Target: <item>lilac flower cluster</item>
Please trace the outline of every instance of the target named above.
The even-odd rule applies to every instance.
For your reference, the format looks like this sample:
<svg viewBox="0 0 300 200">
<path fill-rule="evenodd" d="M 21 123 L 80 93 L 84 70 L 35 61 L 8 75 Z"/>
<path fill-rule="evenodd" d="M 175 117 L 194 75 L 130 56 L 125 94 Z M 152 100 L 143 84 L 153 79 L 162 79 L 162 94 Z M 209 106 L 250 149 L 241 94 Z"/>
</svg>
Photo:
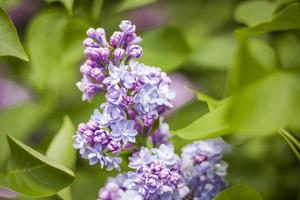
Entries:
<svg viewBox="0 0 300 200">
<path fill-rule="evenodd" d="M 106 185 L 99 190 L 98 200 L 177 200 L 181 199 L 210 200 L 219 192 L 225 188 L 226 184 L 224 179 L 227 169 L 227 164 L 221 159 L 224 148 L 224 142 L 220 139 L 215 139 L 195 142 L 183 148 L 181 157 L 174 153 L 174 148 L 170 143 L 169 125 L 163 122 L 163 114 L 172 107 L 172 101 L 176 95 L 170 89 L 171 79 L 158 68 L 139 63 L 136 59 L 143 55 L 143 51 L 139 44 L 142 40 L 136 33 L 136 26 L 129 21 L 125 20 L 119 25 L 120 31 L 115 31 L 107 41 L 104 29 L 100 28 L 95 29 L 91 28 L 87 31 L 87 37 L 83 43 L 87 59 L 80 68 L 82 80 L 76 84 L 83 93 L 83 100 L 91 101 L 96 94 L 104 93 L 106 101 L 100 105 L 100 109 L 95 109 L 88 122 L 79 124 L 77 133 L 74 137 L 73 147 L 78 149 L 82 157 L 89 160 L 90 165 L 99 164 L 109 170 L 115 169 L 120 170 L 121 159 L 118 155 L 122 152 L 126 155 L 130 155 L 129 160 L 130 172 L 120 174 L 116 177 L 108 179 Z M 149 150 L 146 145 L 155 147 Z"/>
<path fill-rule="evenodd" d="M 147 141 L 147 137 L 156 146 L 162 143 L 167 143 L 168 131 L 162 120 L 161 115 L 167 110 L 173 106 L 171 102 L 176 95 L 170 89 L 171 79 L 163 72 L 159 68 L 147 66 L 134 60 L 142 56 L 143 50 L 138 44 L 142 41 L 140 37 L 135 34 L 136 28 L 130 21 L 124 20 L 119 26 L 120 30 L 113 33 L 107 42 L 105 30 L 101 28 L 94 29 L 90 28 L 87 32 L 87 37 L 83 43 L 85 50 L 86 60 L 80 69 L 82 76 L 82 80 L 76 84 L 83 93 L 82 99 L 91 101 L 95 94 L 103 92 L 107 101 L 101 104 L 100 109 L 96 109 L 88 122 L 80 124 L 76 135 L 74 138 L 74 147 L 79 150 L 83 158 L 89 159 L 91 165 L 99 163 L 108 170 L 114 169 L 119 169 L 119 164 L 121 160 L 118 155 L 122 149 L 127 149 L 130 143 L 135 143 L 138 136 L 140 141 Z M 161 123 L 158 130 L 155 129 L 155 125 Z"/>
<path fill-rule="evenodd" d="M 224 179 L 226 175 L 227 169 L 227 163 L 221 160 L 224 147 L 224 141 L 220 139 L 213 139 L 205 141 L 198 141 L 186 146 L 182 150 L 182 169 L 184 176 L 186 180 L 186 184 L 190 191 L 188 195 L 194 196 L 194 199 L 201 200 L 210 200 L 226 187 L 226 183 Z"/>
<path fill-rule="evenodd" d="M 142 147 L 140 151 L 135 153 L 129 158 L 130 162 L 129 167 L 135 170 L 124 174 L 120 174 L 115 178 L 109 179 L 106 185 L 99 190 L 99 196 L 98 200 L 109 200 L 130 199 L 137 200 L 141 199 L 150 200 L 176 200 L 183 199 L 206 200 L 211 200 L 214 196 L 225 188 L 226 184 L 224 178 L 226 174 L 227 164 L 221 160 L 224 146 L 224 142 L 220 139 L 214 139 L 210 140 L 196 142 L 183 148 L 181 158 L 174 153 L 174 149 L 172 145 L 161 144 L 159 148 L 149 149 Z"/>
</svg>

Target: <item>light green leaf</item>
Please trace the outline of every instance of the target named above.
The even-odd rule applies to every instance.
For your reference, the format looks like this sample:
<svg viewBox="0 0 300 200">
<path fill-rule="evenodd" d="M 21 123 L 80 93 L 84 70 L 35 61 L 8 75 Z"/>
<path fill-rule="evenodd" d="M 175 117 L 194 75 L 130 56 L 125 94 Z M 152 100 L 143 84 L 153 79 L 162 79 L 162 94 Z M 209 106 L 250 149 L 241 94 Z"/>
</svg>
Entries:
<svg viewBox="0 0 300 200">
<path fill-rule="evenodd" d="M 48 111 L 50 106 L 49 104 L 40 104 L 29 102 L 25 102 L 25 103 L 8 108 L 4 110 L 1 110 L 0 121 L 0 129 L 1 133 L 0 134 L 7 134 L 22 140 L 26 138 L 31 131 L 41 122 Z M 18 126 L 12 126 L 10 122 L 14 122 Z"/>
<path fill-rule="evenodd" d="M 62 126 L 59 131 L 51 142 L 46 153 L 46 156 L 56 162 L 62 164 L 70 169 L 74 169 L 76 160 L 76 152 L 74 148 L 73 147 L 73 136 L 75 132 L 75 129 L 72 122 L 69 117 L 65 116 L 63 125 Z M 71 188 L 69 187 L 57 193 L 62 199 L 67 200 L 71 200 L 72 198 L 71 192 Z"/>
<path fill-rule="evenodd" d="M 237 184 L 239 185 L 236 185 L 226 189 L 222 192 L 217 195 L 214 199 L 215 200 L 263 200 L 259 193 L 254 189 L 253 188 L 246 185 L 241 184 Z"/>
<path fill-rule="evenodd" d="M 152 65 L 160 67 L 165 71 L 169 72 L 174 70 L 186 61 L 191 52 L 191 48 L 188 45 L 185 38 L 183 34 L 180 29 L 168 27 L 170 28 L 165 28 L 146 33 L 143 37 L 143 41 L 142 46 L 144 50 L 144 54 L 140 60 L 148 65 Z"/>
<path fill-rule="evenodd" d="M 228 99 L 218 107 L 204 115 L 187 126 L 183 128 L 178 130 L 172 131 L 172 133 L 184 139 L 191 140 L 205 139 L 219 136 L 231 133 L 233 132 L 233 127 L 227 122 L 226 115 L 228 108 L 229 103 L 229 99 Z"/>
<path fill-rule="evenodd" d="M 299 118 L 300 109 L 299 105 L 300 97 L 300 79 L 299 75 L 285 72 L 275 72 L 258 81 L 255 82 L 246 87 L 241 91 L 234 95 L 231 104 L 228 115 L 230 123 L 234 124 L 239 130 L 246 130 L 258 134 L 265 134 L 275 132 L 280 128 L 288 124 L 296 118 Z"/>
<path fill-rule="evenodd" d="M 235 20 L 245 24 L 249 26 L 254 26 L 261 23 L 271 20 L 273 14 L 276 8 L 276 6 L 273 2 L 263 1 L 248 1 L 246 2 L 241 2 L 236 9 L 234 14 Z"/>
<path fill-rule="evenodd" d="M 72 171 L 63 166 L 52 161 L 38 152 L 34 150 L 28 146 L 13 138 L 8 135 L 8 142 L 11 150 L 11 154 L 8 165 L 8 171 L 0 174 L 0 185 L 4 187 L 10 188 L 19 193 L 29 196 L 36 197 L 51 196 L 72 183 L 74 179 L 74 175 Z"/>
<path fill-rule="evenodd" d="M 294 34 L 290 33 L 284 33 L 286 34 L 275 35 L 274 38 L 274 44 L 280 59 L 280 62 L 283 68 L 293 68 L 300 67 L 300 58 L 299 54 L 300 50 L 300 41 L 298 37 Z"/>
<path fill-rule="evenodd" d="M 0 56 L 12 56 L 17 57 L 25 61 L 29 61 L 29 60 L 22 46 L 18 37 L 17 32 L 12 22 L 6 12 L 1 8 L 0 9 L 0 28 L 1 26 L 0 33 Z"/>
<path fill-rule="evenodd" d="M 268 74 L 271 73 L 278 68 L 278 60 L 274 51 L 269 45 L 261 40 L 255 39 L 251 39 L 246 41 L 241 42 L 236 54 L 233 66 L 230 72 L 229 79 L 229 91 L 232 92 L 236 91 L 242 88 L 246 85 L 254 81 L 262 78 Z"/>
<path fill-rule="evenodd" d="M 117 10 L 119 12 L 125 11 L 126 10 L 133 9 L 143 6 L 156 2 L 158 0 L 137 0 L 139 1 L 135 0 L 122 0 L 120 4 L 118 5 Z"/>
<path fill-rule="evenodd" d="M 232 63 L 232 59 L 234 55 L 234 51 L 236 46 L 236 42 L 233 37 L 232 34 L 224 34 L 220 35 L 208 37 L 202 40 L 198 45 L 198 47 L 197 51 L 193 54 L 191 58 L 191 62 L 199 65 L 203 68 L 211 69 L 216 70 L 225 70 L 229 69 Z"/>
<path fill-rule="evenodd" d="M 65 15 L 65 13 L 60 10 L 55 10 L 53 9 L 44 11 L 35 18 L 30 25 L 27 34 L 28 47 L 32 60 L 32 70 L 29 74 L 34 85 L 38 88 L 41 93 L 50 93 L 52 97 L 63 96 L 64 99 L 72 99 L 77 90 L 74 86 L 78 78 L 78 67 L 83 56 L 83 51 L 82 42 L 85 36 L 85 33 L 89 25 L 84 19 L 70 18 Z M 48 41 L 51 37 L 51 42 Z"/>
<path fill-rule="evenodd" d="M 70 15 L 72 15 L 73 11 L 73 8 L 74 0 L 46 0 L 47 3 L 58 2 L 62 3 Z"/>
<path fill-rule="evenodd" d="M 74 148 L 73 147 L 73 136 L 75 132 L 75 129 L 72 122 L 69 117 L 65 116 L 64 121 L 62 126 L 51 142 L 47 150 L 46 156 L 51 159 L 69 168 L 69 169 L 73 169 L 76 161 L 76 152 Z"/>
<path fill-rule="evenodd" d="M 262 34 L 268 32 L 279 31 L 295 29 L 299 29 L 300 27 L 300 3 L 294 3 L 288 6 L 277 14 L 270 20 L 266 22 L 258 24 L 258 25 L 252 27 L 246 28 L 241 29 L 236 31 L 236 35 L 241 39 L 246 37 L 251 36 Z"/>
<path fill-rule="evenodd" d="M 211 111 L 218 107 L 219 101 L 205 94 L 198 91 L 196 91 L 196 95 L 198 100 L 201 101 L 206 102 L 210 111 Z"/>
</svg>

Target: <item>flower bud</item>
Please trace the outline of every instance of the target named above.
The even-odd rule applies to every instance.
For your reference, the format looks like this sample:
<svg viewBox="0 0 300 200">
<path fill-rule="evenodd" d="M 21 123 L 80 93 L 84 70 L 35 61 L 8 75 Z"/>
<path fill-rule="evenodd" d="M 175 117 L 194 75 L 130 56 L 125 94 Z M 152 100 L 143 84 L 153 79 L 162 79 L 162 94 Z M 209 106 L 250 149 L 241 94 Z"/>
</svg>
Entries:
<svg viewBox="0 0 300 200">
<path fill-rule="evenodd" d="M 125 20 L 121 21 L 121 22 L 119 26 L 120 30 L 124 32 L 126 34 L 133 34 L 135 32 L 136 28 L 134 24 L 132 24 L 132 22 L 128 20 Z"/>
<path fill-rule="evenodd" d="M 116 48 L 114 52 L 114 62 L 115 64 L 119 62 L 125 55 L 125 50 L 121 48 Z"/>
<path fill-rule="evenodd" d="M 137 58 L 141 57 L 143 53 L 143 49 L 138 45 L 131 45 L 130 47 L 129 45 L 128 52 L 128 56 L 131 58 Z"/>
<path fill-rule="evenodd" d="M 115 31 L 111 37 L 110 38 L 110 43 L 114 48 L 115 46 L 115 48 L 121 44 L 123 37 L 123 33 L 119 31 Z"/>
</svg>

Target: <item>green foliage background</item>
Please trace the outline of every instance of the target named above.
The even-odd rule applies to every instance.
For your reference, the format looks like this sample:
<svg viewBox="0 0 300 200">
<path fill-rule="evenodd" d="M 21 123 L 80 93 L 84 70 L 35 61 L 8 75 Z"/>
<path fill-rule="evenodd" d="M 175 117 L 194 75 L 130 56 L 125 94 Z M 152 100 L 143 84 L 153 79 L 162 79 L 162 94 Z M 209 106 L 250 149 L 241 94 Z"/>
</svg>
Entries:
<svg viewBox="0 0 300 200">
<path fill-rule="evenodd" d="M 100 170 L 100 166 L 91 167 L 84 159 L 76 159 L 75 152 L 71 145 L 72 135 L 75 131 L 73 126 L 88 119 L 93 109 L 99 106 L 104 97 L 100 96 L 91 103 L 82 102 L 80 93 L 74 84 L 80 79 L 78 68 L 84 57 L 82 43 L 88 27 L 105 27 L 110 35 L 121 19 L 147 20 L 148 15 L 138 14 L 157 12 L 162 16 L 155 24 L 137 28 L 145 40 L 142 44 L 144 51 L 143 62 L 160 67 L 169 73 L 177 72 L 185 75 L 191 82 L 197 98 L 177 110 L 167 119 L 174 135 L 173 140 L 178 154 L 183 145 L 199 139 L 221 136 L 232 145 L 231 151 L 226 154 L 225 159 L 229 164 L 228 181 L 230 185 L 238 184 L 218 195 L 215 200 L 230 199 L 254 199 L 279 200 L 300 199 L 300 112 L 300 2 L 295 0 L 244 1 L 240 0 L 78 0 L 36 0 L 40 5 L 35 14 L 16 30 L 7 13 L 13 7 L 21 2 L 0 0 L 0 70 L 1 76 L 14 80 L 31 92 L 31 97 L 28 101 L 0 110 L 0 186 L 11 188 L 22 194 L 17 199 L 31 199 L 35 197 L 42 199 L 96 199 L 98 190 L 103 184 L 108 176 L 112 176 L 116 173 Z M 19 175 L 12 175 L 13 170 L 24 169 Z M 23 158 L 31 160 L 30 164 L 17 161 Z M 41 180 L 32 179 L 32 174 L 41 175 Z M 44 156 L 19 141 L 23 142 L 46 155 Z M 23 183 L 30 183 L 34 188 L 22 187 Z M 122 167 L 126 171 L 126 160 Z M 50 176 L 55 173 L 61 176 Z"/>
</svg>

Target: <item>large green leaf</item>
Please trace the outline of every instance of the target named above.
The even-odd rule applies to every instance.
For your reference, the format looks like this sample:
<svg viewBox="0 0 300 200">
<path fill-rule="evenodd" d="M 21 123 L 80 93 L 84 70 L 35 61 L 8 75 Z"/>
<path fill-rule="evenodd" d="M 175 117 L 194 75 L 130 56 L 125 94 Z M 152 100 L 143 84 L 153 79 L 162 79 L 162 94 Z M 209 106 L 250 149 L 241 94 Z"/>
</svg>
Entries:
<svg viewBox="0 0 300 200">
<path fill-rule="evenodd" d="M 293 3 L 281 11 L 277 14 L 270 20 L 266 22 L 261 23 L 255 26 L 238 30 L 236 33 L 238 37 L 243 38 L 249 36 L 262 34 L 268 32 L 276 31 L 280 31 L 294 29 L 299 29 L 300 27 L 300 3 Z"/>
<path fill-rule="evenodd" d="M 240 184 L 227 188 L 227 189 L 217 195 L 214 199 L 215 200 L 262 200 L 262 198 L 258 192 L 254 189 L 253 188 L 246 185 Z"/>
<path fill-rule="evenodd" d="M 266 133 L 276 132 L 280 128 L 290 123 L 295 118 L 299 118 L 300 108 L 299 104 L 300 100 L 300 75 L 284 72 L 275 72 L 258 81 L 255 82 L 246 87 L 241 91 L 234 95 L 231 104 L 228 115 L 230 123 L 234 124 L 239 130 L 246 130 L 250 132 L 267 134 Z"/>
<path fill-rule="evenodd" d="M 73 8 L 74 0 L 47 0 L 45 1 L 49 3 L 56 2 L 61 2 L 67 10 L 69 14 L 72 14 L 73 12 Z"/>
<path fill-rule="evenodd" d="M 1 8 L 0 9 L 0 28 L 1 26 L 0 33 L 0 56 L 14 56 L 26 61 L 30 61 L 29 60 L 22 46 L 18 37 L 17 32 L 12 22 L 6 12 Z"/>
<path fill-rule="evenodd" d="M 254 81 L 262 78 L 268 74 L 271 73 L 278 68 L 278 60 L 274 51 L 269 45 L 261 40 L 255 39 L 251 39 L 246 41 L 242 41 L 236 53 L 233 66 L 230 72 L 229 85 L 229 92 L 233 92 L 242 88 L 246 85 Z"/>
<path fill-rule="evenodd" d="M 139 1 L 133 0 L 122 0 L 120 4 L 118 5 L 117 10 L 119 12 L 127 10 L 136 8 L 147 5 L 153 3 L 158 0 L 137 0 Z"/>
<path fill-rule="evenodd" d="M 204 39 L 200 42 L 199 42 L 197 51 L 193 54 L 191 58 L 191 62 L 199 65 L 203 68 L 211 69 L 216 70 L 226 70 L 230 67 L 232 63 L 232 59 L 234 55 L 234 51 L 236 46 L 236 43 L 232 34 L 220 34 L 222 35 L 211 36 Z"/>
<path fill-rule="evenodd" d="M 82 19 L 72 18 L 68 18 L 65 13 L 60 10 L 55 10 L 53 9 L 44 11 L 35 18 L 30 25 L 27 33 L 28 47 L 32 60 L 32 70 L 30 73 L 31 79 L 42 93 L 51 93 L 51 96 L 63 95 L 63 99 L 72 99 L 76 91 L 75 82 L 78 81 L 78 68 L 80 59 L 82 59 L 83 55 L 82 41 L 85 36 L 85 32 L 89 25 L 87 22 Z"/>
<path fill-rule="evenodd" d="M 276 6 L 274 3 L 266 1 L 247 1 L 245 2 L 241 2 L 236 9 L 234 14 L 235 20 L 244 23 L 249 26 L 254 26 L 261 23 L 271 20 L 273 14 L 276 8 Z"/>
<path fill-rule="evenodd" d="M 174 28 L 168 27 L 170 28 L 165 28 L 146 33 L 143 37 L 143 41 L 142 46 L 144 50 L 144 54 L 141 60 L 148 65 L 152 65 L 161 67 L 165 71 L 173 71 L 182 64 L 187 59 L 191 52 L 191 49 L 186 41 L 185 37 L 181 30 Z"/>
<path fill-rule="evenodd" d="M 74 148 L 73 147 L 73 136 L 75 132 L 75 129 L 72 122 L 69 117 L 66 116 L 64 119 L 64 122 L 58 133 L 56 134 L 54 138 L 51 142 L 46 153 L 46 156 L 56 162 L 62 164 L 70 169 L 74 169 L 76 160 L 76 152 Z M 58 193 L 58 194 L 62 199 L 67 200 L 71 200 L 72 198 L 71 193 L 71 189 L 72 188 L 68 187 Z"/>
<path fill-rule="evenodd" d="M 71 184 L 74 179 L 74 173 L 62 165 L 61 165 L 52 161 L 38 152 L 34 150 L 28 146 L 13 138 L 8 135 L 8 142 L 11 150 L 11 154 L 8 165 L 8 171 L 0 174 L 0 185 L 11 189 L 22 194 L 34 197 L 50 196 L 56 193 Z"/>
<path fill-rule="evenodd" d="M 187 126 L 183 128 L 178 130 L 172 131 L 172 133 L 184 139 L 191 140 L 201 139 L 205 139 L 219 136 L 231 133 L 233 132 L 233 127 L 227 122 L 226 117 L 227 112 L 230 99 L 229 99 L 225 101 L 221 104 L 221 105 L 204 115 Z"/>
</svg>

